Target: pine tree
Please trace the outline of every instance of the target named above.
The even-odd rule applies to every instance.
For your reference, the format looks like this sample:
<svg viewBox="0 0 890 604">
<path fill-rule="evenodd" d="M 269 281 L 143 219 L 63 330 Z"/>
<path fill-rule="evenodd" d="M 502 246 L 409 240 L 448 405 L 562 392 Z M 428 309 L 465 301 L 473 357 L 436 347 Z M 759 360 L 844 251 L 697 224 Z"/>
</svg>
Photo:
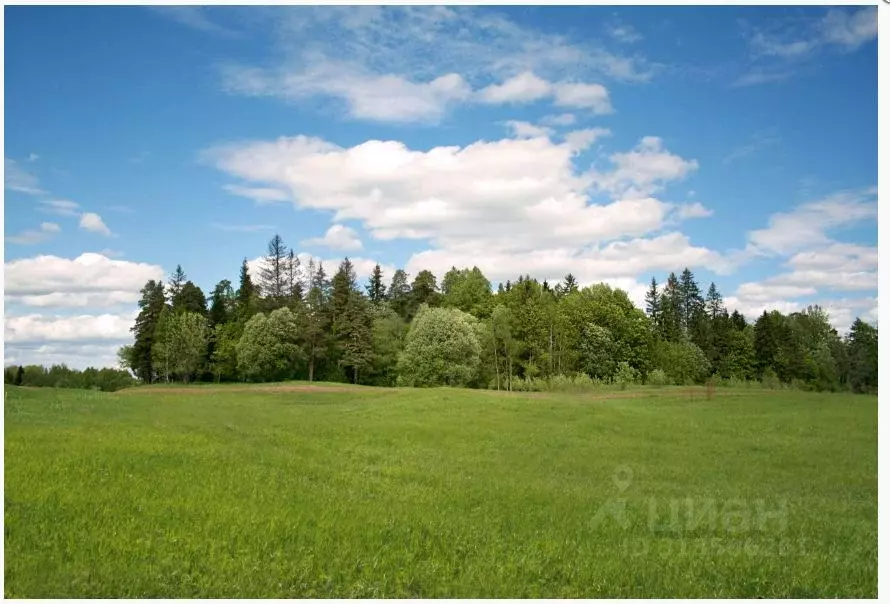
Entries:
<svg viewBox="0 0 890 604">
<path fill-rule="evenodd" d="M 388 294 L 388 299 L 391 306 L 395 312 L 404 319 L 407 318 L 411 294 L 411 288 L 408 282 L 408 277 L 406 272 L 401 269 L 397 269 L 392 278 Z"/>
<path fill-rule="evenodd" d="M 369 278 L 369 282 L 366 288 L 369 300 L 374 304 L 379 304 L 385 301 L 386 297 L 386 288 L 383 282 L 383 277 L 381 268 L 379 264 L 376 264 L 372 274 Z"/>
<path fill-rule="evenodd" d="M 235 296 L 233 291 L 231 282 L 227 279 L 223 279 L 215 286 L 210 299 L 210 308 L 208 312 L 208 320 L 211 330 L 217 325 L 229 322 L 232 318 L 232 314 Z"/>
<path fill-rule="evenodd" d="M 679 282 L 675 274 L 671 271 L 663 290 L 659 302 L 659 308 L 661 320 L 661 336 L 665 341 L 672 342 L 679 342 L 682 338 L 683 333 L 681 313 L 682 295 Z"/>
<path fill-rule="evenodd" d="M 694 330 L 696 317 L 702 309 L 704 304 L 699 287 L 695 280 L 692 272 L 686 267 L 681 274 L 680 281 L 680 317 L 682 326 L 686 333 L 691 335 Z"/>
<path fill-rule="evenodd" d="M 716 287 L 715 283 L 711 281 L 711 283 L 706 296 L 705 305 L 708 316 L 712 321 L 716 320 L 718 316 L 724 315 L 726 311 L 724 306 L 722 297 Z"/>
<path fill-rule="evenodd" d="M 578 290 L 577 282 L 575 278 L 572 273 L 568 273 L 565 277 L 563 285 L 563 290 L 567 295 Z"/>
<path fill-rule="evenodd" d="M 413 317 L 420 305 L 425 304 L 432 306 L 438 306 L 439 294 L 435 275 L 430 270 L 422 270 L 416 276 L 411 285 L 410 303 L 408 311 L 409 317 Z"/>
<path fill-rule="evenodd" d="M 134 333 L 135 339 L 133 347 L 133 369 L 137 376 L 144 382 L 149 383 L 153 381 L 152 349 L 154 341 L 154 334 L 162 313 L 166 307 L 166 301 L 163 282 L 151 280 L 141 289 L 142 296 L 138 304 L 140 311 L 133 326 L 130 331 Z"/>
<path fill-rule="evenodd" d="M 206 298 L 202 290 L 191 281 L 186 281 L 179 289 L 178 293 L 171 297 L 172 310 L 177 313 L 186 312 L 192 312 L 205 316 L 207 311 L 206 304 Z"/>
<path fill-rule="evenodd" d="M 260 270 L 260 291 L 266 298 L 266 306 L 270 311 L 286 305 L 288 292 L 288 250 L 281 236 L 277 234 L 269 241 L 267 252 Z"/>
<path fill-rule="evenodd" d="M 178 264 L 170 279 L 168 289 L 171 302 L 177 298 L 181 292 L 183 286 L 186 281 L 186 276 L 180 264 Z"/>
<path fill-rule="evenodd" d="M 657 283 L 654 277 L 652 277 L 650 287 L 645 297 L 646 311 L 647 314 L 656 326 L 659 322 L 660 300 Z"/>
<path fill-rule="evenodd" d="M 255 301 L 258 292 L 252 280 L 246 258 L 244 258 L 241 266 L 239 278 L 239 288 L 237 294 L 237 303 L 238 313 L 241 319 L 245 321 L 252 315 L 255 309 Z"/>
<path fill-rule="evenodd" d="M 315 269 L 314 262 L 310 259 L 310 285 L 306 301 L 306 317 L 304 338 L 308 362 L 309 378 L 310 382 L 314 380 L 316 365 L 316 361 L 325 359 L 328 349 L 329 331 L 330 327 L 329 286 L 321 261 Z"/>
<path fill-rule="evenodd" d="M 292 248 L 288 253 L 286 264 L 287 282 L 286 296 L 289 300 L 290 306 L 298 305 L 303 301 L 304 293 L 301 275 L 301 261 L 295 254 Z"/>
</svg>

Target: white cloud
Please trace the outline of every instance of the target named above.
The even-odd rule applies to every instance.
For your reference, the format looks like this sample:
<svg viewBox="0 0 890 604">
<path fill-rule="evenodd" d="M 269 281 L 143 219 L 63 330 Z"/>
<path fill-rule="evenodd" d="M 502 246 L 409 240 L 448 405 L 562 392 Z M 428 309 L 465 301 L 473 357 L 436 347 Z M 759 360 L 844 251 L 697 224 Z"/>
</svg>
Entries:
<svg viewBox="0 0 890 604">
<path fill-rule="evenodd" d="M 609 33 L 611 37 L 620 42 L 627 43 L 632 43 L 637 42 L 643 39 L 643 36 L 629 24 L 620 24 L 609 29 Z"/>
<path fill-rule="evenodd" d="M 504 123 L 512 132 L 515 137 L 522 138 L 549 137 L 554 132 L 551 128 L 540 126 L 524 121 L 511 120 Z"/>
<path fill-rule="evenodd" d="M 225 85 L 230 91 L 257 96 L 276 96 L 289 100 L 299 100 L 320 94 L 340 98 L 346 103 L 352 117 L 381 121 L 404 122 L 433 121 L 439 120 L 453 102 L 469 99 L 472 92 L 470 87 L 460 75 L 452 72 L 430 80 L 417 82 L 394 74 L 376 75 L 345 64 L 324 61 L 314 65 L 307 71 L 278 73 L 257 69 L 229 68 L 225 73 Z"/>
<path fill-rule="evenodd" d="M 65 216 L 76 216 L 79 212 L 80 207 L 78 203 L 69 200 L 57 199 L 42 199 L 37 202 L 42 206 L 40 209 L 45 212 Z"/>
<path fill-rule="evenodd" d="M 107 340 L 126 342 L 131 339 L 130 329 L 135 318 L 135 312 L 121 314 L 83 315 L 71 316 L 51 316 L 35 314 L 5 317 L 5 342 L 13 344 L 43 342 L 93 342 Z"/>
<path fill-rule="evenodd" d="M 701 218 L 713 216 L 713 210 L 705 207 L 699 202 L 694 202 L 692 203 L 686 203 L 679 206 L 678 213 L 678 217 L 682 219 Z"/>
<path fill-rule="evenodd" d="M 152 10 L 176 22 L 196 30 L 215 34 L 227 37 L 239 37 L 238 33 L 211 20 L 206 14 L 208 7 L 202 6 L 189 6 L 157 6 L 151 7 Z"/>
<path fill-rule="evenodd" d="M 803 204 L 791 211 L 773 214 L 769 219 L 767 228 L 748 232 L 749 252 L 756 254 L 787 254 L 803 248 L 828 243 L 827 231 L 848 226 L 867 220 L 877 219 L 877 187 L 871 187 L 866 189 L 843 191 L 817 201 Z"/>
<path fill-rule="evenodd" d="M 571 113 L 561 113 L 563 114 L 549 115 L 542 118 L 541 123 L 551 126 L 568 126 L 573 125 L 576 121 L 576 116 Z"/>
<path fill-rule="evenodd" d="M 661 190 L 667 182 L 682 179 L 698 168 L 697 160 L 686 160 L 665 150 L 661 138 L 648 136 L 643 138 L 634 150 L 624 153 L 616 153 L 610 156 L 610 161 L 616 166 L 613 171 L 605 173 L 592 172 L 593 180 L 597 187 L 618 196 L 647 196 Z"/>
<path fill-rule="evenodd" d="M 796 74 L 801 67 L 813 62 L 823 50 L 835 48 L 843 52 L 854 50 L 877 37 L 877 7 L 864 7 L 860 9 L 830 9 L 822 18 L 806 20 L 777 18 L 771 21 L 767 29 L 756 29 L 749 33 L 748 40 L 752 57 L 748 71 L 733 82 L 735 86 L 746 86 L 786 80 Z"/>
<path fill-rule="evenodd" d="M 591 109 L 594 114 L 607 114 L 612 112 L 608 91 L 600 84 L 573 83 L 568 82 L 554 85 L 555 105 Z"/>
<path fill-rule="evenodd" d="M 17 235 L 10 236 L 5 239 L 9 242 L 16 244 L 24 244 L 26 245 L 39 243 L 48 239 L 53 234 L 62 231 L 58 224 L 46 222 L 42 222 L 38 230 L 27 230 Z"/>
<path fill-rule="evenodd" d="M 4 185 L 6 189 L 30 195 L 40 195 L 46 193 L 39 186 L 39 182 L 37 178 L 25 170 L 14 160 L 6 158 L 4 164 Z"/>
<path fill-rule="evenodd" d="M 745 291 L 724 298 L 724 303 L 729 311 L 737 310 L 752 322 L 765 312 L 776 310 L 785 314 L 802 311 L 809 305 L 820 305 L 828 314 L 830 324 L 841 334 L 848 332 L 850 326 L 857 317 L 870 322 L 877 322 L 878 310 L 878 301 L 876 297 L 854 298 L 825 298 L 799 293 L 807 288 L 794 289 L 783 286 L 769 286 L 749 282 Z M 800 295 L 809 297 L 808 302 L 787 298 Z"/>
<path fill-rule="evenodd" d="M 823 39 L 827 42 L 841 45 L 850 48 L 855 48 L 877 37 L 877 7 L 864 7 L 851 13 L 843 10 L 829 10 L 823 21 L 822 26 Z"/>
<path fill-rule="evenodd" d="M 321 95 L 343 100 L 350 117 L 391 122 L 435 122 L 454 104 L 474 100 L 485 102 L 528 102 L 552 94 L 553 82 L 609 78 L 622 81 L 641 82 L 649 80 L 658 68 L 638 54 L 632 57 L 611 53 L 588 39 L 570 40 L 566 36 L 545 34 L 536 28 L 525 28 L 491 9 L 464 7 L 368 7 L 304 7 L 299 11 L 264 13 L 275 32 L 277 60 L 266 66 L 230 64 L 222 69 L 223 86 L 230 92 L 255 96 L 272 96 L 292 101 Z M 610 107 L 600 88 L 581 91 L 570 89 L 563 95 L 567 102 L 601 111 Z"/>
<path fill-rule="evenodd" d="M 506 80 L 502 83 L 489 85 L 477 94 L 481 102 L 492 104 L 526 102 L 538 100 L 553 96 L 555 105 L 590 109 L 595 114 L 607 114 L 612 112 L 608 91 L 603 85 L 594 83 L 566 82 L 551 83 L 530 72 L 524 72 Z"/>
<path fill-rule="evenodd" d="M 526 71 L 510 78 L 499 84 L 492 84 L 478 92 L 479 98 L 484 103 L 497 104 L 515 102 L 525 102 L 534 101 L 549 96 L 553 90 L 549 81 L 540 78 L 530 71 Z"/>
<path fill-rule="evenodd" d="M 723 271 L 730 265 L 719 253 L 692 245 L 682 233 L 668 233 L 649 239 L 672 220 L 677 207 L 646 195 L 623 196 L 627 189 L 654 190 L 692 170 L 696 164 L 663 151 L 659 138 L 644 138 L 631 160 L 620 154 L 613 156 L 617 171 L 603 174 L 578 173 L 573 164 L 579 145 L 593 139 L 588 134 L 573 142 L 555 142 L 545 137 L 476 142 L 465 147 L 438 147 L 423 151 L 413 151 L 398 141 L 369 141 L 348 149 L 303 136 L 225 146 L 207 152 L 207 158 L 228 174 L 255 183 L 293 192 L 294 206 L 332 212 L 335 220 L 358 220 L 375 239 L 413 238 L 429 241 L 433 246 L 409 259 L 408 270 L 436 269 L 439 277 L 453 265 L 479 265 L 493 280 L 513 278 L 522 271 L 548 278 L 560 278 L 570 271 L 590 281 L 606 279 L 632 281 L 642 272 L 688 266 Z M 614 198 L 608 203 L 592 204 L 587 191 L 597 178 L 606 183 Z"/>
<path fill-rule="evenodd" d="M 223 187 L 229 193 L 252 199 L 259 204 L 271 203 L 285 201 L 289 199 L 288 193 L 279 189 L 263 187 L 248 187 L 237 185 L 227 185 Z"/>
<path fill-rule="evenodd" d="M 327 231 L 323 237 L 304 240 L 301 245 L 310 246 L 325 246 L 333 250 L 354 251 L 362 248 L 362 243 L 355 230 L 347 226 L 337 224 L 333 224 Z"/>
<path fill-rule="evenodd" d="M 33 162 L 39 159 L 40 156 L 37 154 L 33 152 L 29 154 L 28 158 L 27 158 L 29 162 Z"/>
<path fill-rule="evenodd" d="M 58 301 L 63 296 L 78 294 L 116 295 L 111 292 L 128 292 L 137 299 L 139 291 L 149 279 L 164 280 L 165 271 L 157 265 L 116 260 L 94 253 L 85 253 L 73 259 L 44 255 L 5 262 L 5 279 L 4 292 L 7 299 L 25 296 L 54 296 Z M 68 304 L 59 302 L 59 306 L 80 306 L 80 303 Z M 52 305 L 40 301 L 36 306 L 47 306 Z M 95 306 L 99 305 L 95 299 L 90 305 Z"/>
<path fill-rule="evenodd" d="M 102 219 L 98 214 L 91 212 L 87 212 L 81 215 L 79 225 L 81 229 L 101 234 L 105 236 L 111 236 L 112 234 L 109 228 L 105 224 Z"/>
<path fill-rule="evenodd" d="M 73 369 L 84 369 L 89 366 L 98 367 L 118 367 L 117 351 L 122 343 L 104 344 L 80 344 L 72 342 L 62 343 L 7 343 L 4 349 L 4 360 L 7 365 L 27 365 L 32 364 L 50 366 L 56 364 L 64 364 Z"/>
<path fill-rule="evenodd" d="M 590 147 L 598 139 L 604 137 L 611 136 L 611 132 L 609 129 L 597 127 L 573 131 L 565 134 L 564 139 L 571 149 L 575 152 L 580 152 Z"/>
</svg>

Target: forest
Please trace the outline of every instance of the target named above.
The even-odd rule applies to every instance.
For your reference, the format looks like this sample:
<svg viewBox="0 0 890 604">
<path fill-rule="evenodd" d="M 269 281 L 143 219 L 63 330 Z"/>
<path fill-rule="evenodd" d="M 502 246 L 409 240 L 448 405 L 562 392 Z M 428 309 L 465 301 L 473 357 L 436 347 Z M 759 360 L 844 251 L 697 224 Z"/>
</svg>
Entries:
<svg viewBox="0 0 890 604">
<path fill-rule="evenodd" d="M 857 319 L 844 338 L 830 325 L 826 311 L 815 305 L 789 315 L 767 310 L 751 324 L 737 311 L 729 313 L 714 282 L 703 290 L 690 270 L 670 274 L 662 286 L 653 277 L 644 309 L 636 308 L 624 291 L 602 284 L 580 287 L 571 273 L 556 285 L 524 275 L 495 289 L 477 267 L 449 270 L 440 280 L 426 269 L 413 277 L 398 269 L 387 285 L 378 264 L 366 284 L 360 284 L 347 257 L 330 277 L 321 262 L 310 259 L 304 266 L 278 234 L 270 240 L 259 274 L 252 275 L 244 258 L 237 285 L 222 279 L 208 296 L 178 266 L 167 284 L 152 280 L 143 286 L 131 345 L 121 347 L 118 360 L 142 383 L 310 380 L 386 386 L 454 386 L 508 390 L 550 390 L 606 384 L 684 385 L 716 380 L 730 384 L 758 382 L 767 386 L 830 391 L 877 392 L 877 327 Z M 90 380 L 63 366 L 51 369 L 7 367 L 6 383 L 92 387 Z M 131 384 L 124 371 L 106 375 L 109 390 Z"/>
</svg>

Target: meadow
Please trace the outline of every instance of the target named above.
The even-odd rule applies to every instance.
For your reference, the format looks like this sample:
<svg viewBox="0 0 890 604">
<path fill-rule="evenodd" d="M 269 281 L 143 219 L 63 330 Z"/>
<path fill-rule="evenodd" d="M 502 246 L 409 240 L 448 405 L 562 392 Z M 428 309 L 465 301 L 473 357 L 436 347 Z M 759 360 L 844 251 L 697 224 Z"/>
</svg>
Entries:
<svg viewBox="0 0 890 604">
<path fill-rule="evenodd" d="M 139 387 L 114 393 L 5 387 L 5 596 L 10 597 L 772 597 L 877 597 L 877 400 L 875 396 L 719 388 L 710 401 L 702 389 L 664 388 L 581 394 L 505 393 L 452 389 L 425 390 L 288 384 L 276 386 Z"/>
</svg>

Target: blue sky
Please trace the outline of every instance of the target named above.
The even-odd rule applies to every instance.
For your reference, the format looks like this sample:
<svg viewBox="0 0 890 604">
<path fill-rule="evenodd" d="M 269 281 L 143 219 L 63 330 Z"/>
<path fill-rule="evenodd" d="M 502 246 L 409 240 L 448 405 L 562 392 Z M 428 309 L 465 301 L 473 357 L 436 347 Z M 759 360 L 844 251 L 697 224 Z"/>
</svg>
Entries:
<svg viewBox="0 0 890 604">
<path fill-rule="evenodd" d="M 363 277 L 379 261 L 389 278 L 395 266 L 443 274 L 450 266 L 479 265 L 494 283 L 525 273 L 554 280 L 571 271 L 584 283 L 606 281 L 641 301 L 647 280 L 690 266 L 704 286 L 715 279 L 728 304 L 753 318 L 766 307 L 789 311 L 820 302 L 841 331 L 857 316 L 877 321 L 877 67 L 876 10 L 872 7 L 448 7 L 362 8 L 265 7 L 16 7 L 5 9 L 5 357 L 7 362 L 114 363 L 114 349 L 127 341 L 140 286 L 149 278 L 166 277 L 178 262 L 207 293 L 220 278 L 236 281 L 241 258 L 257 259 L 275 231 L 300 254 L 334 262 L 349 254 Z"/>
</svg>

